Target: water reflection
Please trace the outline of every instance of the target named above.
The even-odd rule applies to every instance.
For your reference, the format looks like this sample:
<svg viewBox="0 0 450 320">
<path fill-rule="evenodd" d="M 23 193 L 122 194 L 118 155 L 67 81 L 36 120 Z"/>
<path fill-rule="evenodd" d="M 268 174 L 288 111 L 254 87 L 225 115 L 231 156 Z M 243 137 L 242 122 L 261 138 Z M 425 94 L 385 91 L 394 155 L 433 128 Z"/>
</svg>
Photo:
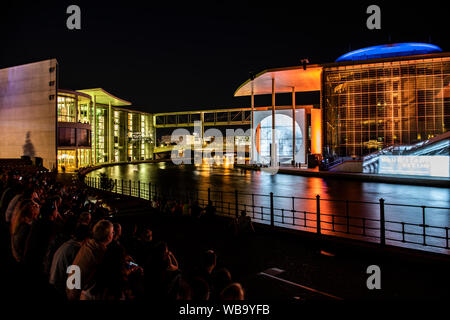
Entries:
<svg viewBox="0 0 450 320">
<path fill-rule="evenodd" d="M 171 163 L 147 163 L 134 165 L 111 166 L 93 172 L 89 175 L 96 176 L 105 171 L 112 179 L 138 181 L 145 183 L 149 182 L 171 192 L 187 192 L 197 189 L 204 190 L 199 193 L 207 199 L 207 189 L 220 192 L 212 192 L 212 200 L 233 203 L 235 199 L 234 190 L 249 194 L 240 196 L 239 202 L 244 204 L 244 209 L 254 204 L 260 207 L 270 207 L 270 192 L 277 196 L 284 196 L 274 198 L 274 206 L 277 212 L 284 215 L 290 212 L 294 209 L 299 212 L 308 212 L 312 213 L 316 211 L 316 195 L 320 195 L 321 199 L 320 205 L 322 214 L 331 214 L 344 216 L 348 213 L 354 217 L 363 217 L 369 219 L 379 219 L 379 199 L 384 198 L 387 204 L 396 204 L 419 205 L 442 207 L 450 207 L 450 193 L 448 189 L 419 186 L 325 179 L 314 177 L 305 177 L 282 174 L 272 175 L 259 171 L 247 171 L 230 167 L 203 165 L 181 165 L 177 166 Z M 404 207 L 385 205 L 386 220 L 401 221 L 421 224 L 423 219 L 422 208 Z M 444 227 L 450 225 L 450 215 L 448 210 L 427 209 L 425 223 Z M 331 217 L 323 216 L 324 221 L 330 221 Z M 357 203 L 351 201 L 365 201 L 374 203 Z M 290 197 L 301 197 L 309 199 L 294 199 Z M 344 200 L 350 200 L 347 204 Z"/>
<path fill-rule="evenodd" d="M 249 171 L 227 167 L 204 165 L 181 165 L 177 166 L 170 163 L 148 163 L 133 165 L 111 166 L 89 173 L 93 176 L 98 176 L 101 172 L 105 172 L 113 179 L 133 180 L 160 185 L 183 186 L 193 188 L 231 191 L 238 190 L 243 192 L 259 194 L 268 194 L 272 192 L 276 195 L 306 197 L 314 198 L 318 194 L 324 199 L 335 199 L 378 202 L 380 198 L 384 198 L 387 203 L 395 203 L 446 207 L 450 206 L 450 193 L 448 189 L 430 187 L 406 185 L 325 179 L 316 177 L 306 177 L 283 174 L 272 175 L 259 171 Z"/>
</svg>

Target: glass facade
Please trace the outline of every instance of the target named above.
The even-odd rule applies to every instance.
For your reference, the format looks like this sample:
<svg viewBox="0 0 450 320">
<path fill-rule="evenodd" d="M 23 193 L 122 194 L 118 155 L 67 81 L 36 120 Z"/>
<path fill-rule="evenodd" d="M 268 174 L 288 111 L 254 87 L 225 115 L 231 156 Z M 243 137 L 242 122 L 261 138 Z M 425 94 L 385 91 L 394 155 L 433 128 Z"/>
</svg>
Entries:
<svg viewBox="0 0 450 320">
<path fill-rule="evenodd" d="M 324 110 L 323 117 L 325 141 L 326 146 L 324 153 L 334 156 L 360 156 L 379 150 L 387 146 L 397 144 L 409 144 L 428 139 L 448 131 L 450 126 L 450 86 L 450 57 L 439 58 L 383 62 L 376 63 L 340 66 L 324 68 L 323 75 L 324 79 L 323 96 Z"/>
<path fill-rule="evenodd" d="M 152 147 L 152 139 L 153 117 L 151 114 L 144 114 L 113 107 L 109 116 L 109 109 L 106 105 L 96 104 L 96 134 L 95 139 L 96 143 L 95 147 L 96 151 L 94 157 L 94 163 L 116 162 L 133 161 L 151 159 L 153 150 Z"/>
<path fill-rule="evenodd" d="M 58 121 L 61 122 L 76 122 L 76 115 L 75 98 L 67 96 L 58 95 Z"/>
<path fill-rule="evenodd" d="M 77 168 L 76 163 L 76 151 L 75 149 L 71 150 L 65 149 L 58 149 L 57 153 L 58 167 L 58 171 L 61 172 L 67 171 L 68 172 L 72 172 Z"/>
</svg>

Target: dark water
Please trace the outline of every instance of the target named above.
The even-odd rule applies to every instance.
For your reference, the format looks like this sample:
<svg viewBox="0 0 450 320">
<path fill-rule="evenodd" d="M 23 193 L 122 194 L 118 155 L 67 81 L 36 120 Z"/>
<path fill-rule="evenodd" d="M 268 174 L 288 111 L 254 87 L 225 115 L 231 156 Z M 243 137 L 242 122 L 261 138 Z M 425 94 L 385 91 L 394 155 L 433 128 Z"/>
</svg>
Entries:
<svg viewBox="0 0 450 320">
<path fill-rule="evenodd" d="M 151 182 L 153 186 L 158 185 L 159 188 L 182 194 L 197 189 L 204 190 L 199 192 L 200 198 L 207 199 L 207 188 L 212 189 L 211 198 L 221 204 L 226 213 L 228 201 L 232 211 L 235 198 L 234 190 L 239 190 L 239 210 L 243 209 L 261 212 L 265 215 L 269 213 L 270 202 L 269 193 L 273 191 L 275 212 L 292 218 L 292 208 L 299 214 L 303 212 L 315 212 L 317 204 L 315 196 L 320 195 L 320 211 L 324 216 L 322 221 L 332 221 L 325 214 L 346 215 L 348 211 L 352 217 L 371 219 L 379 219 L 380 215 L 379 199 L 383 198 L 386 203 L 385 209 L 386 221 L 392 221 L 421 224 L 423 220 L 423 211 L 422 207 L 395 206 L 390 204 L 395 204 L 450 208 L 450 189 L 444 188 L 380 183 L 353 181 L 296 176 L 284 174 L 271 175 L 265 172 L 236 169 L 232 167 L 198 165 L 200 166 L 188 165 L 177 166 L 170 163 L 145 163 L 136 165 L 125 165 L 108 167 L 92 172 L 89 176 L 97 176 L 102 172 L 106 172 L 111 179 L 138 181 L 145 183 Z M 426 208 L 426 224 L 441 227 L 450 227 L 450 210 L 442 209 Z M 445 229 L 435 230 L 430 228 L 427 232 L 445 237 Z M 419 233 L 423 231 L 420 227 L 411 226 L 405 231 Z M 401 224 L 393 224 L 387 227 L 396 230 L 400 230 Z M 440 247 L 445 240 L 429 239 L 438 241 Z M 361 201 L 373 203 L 357 203 L 351 201 Z M 292 197 L 307 198 L 309 199 L 292 199 Z M 264 208 L 253 208 L 252 204 Z M 350 200 L 347 206 L 344 200 Z M 394 234 L 395 238 L 398 239 L 399 234 Z M 366 221 L 368 227 L 372 222 Z M 252 199 L 251 193 L 255 194 Z"/>
</svg>

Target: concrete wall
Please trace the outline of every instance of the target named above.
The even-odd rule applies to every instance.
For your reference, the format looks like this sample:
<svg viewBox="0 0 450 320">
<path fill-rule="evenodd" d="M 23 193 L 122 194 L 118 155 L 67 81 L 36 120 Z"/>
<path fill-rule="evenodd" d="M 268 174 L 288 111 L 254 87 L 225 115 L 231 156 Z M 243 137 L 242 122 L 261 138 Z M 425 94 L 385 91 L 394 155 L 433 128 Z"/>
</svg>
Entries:
<svg viewBox="0 0 450 320">
<path fill-rule="evenodd" d="M 0 69 L 0 158 L 18 158 L 24 155 L 43 158 L 43 166 L 51 170 L 56 164 L 56 127 L 57 105 L 57 62 L 55 58 L 34 63 L 2 69 Z"/>
</svg>

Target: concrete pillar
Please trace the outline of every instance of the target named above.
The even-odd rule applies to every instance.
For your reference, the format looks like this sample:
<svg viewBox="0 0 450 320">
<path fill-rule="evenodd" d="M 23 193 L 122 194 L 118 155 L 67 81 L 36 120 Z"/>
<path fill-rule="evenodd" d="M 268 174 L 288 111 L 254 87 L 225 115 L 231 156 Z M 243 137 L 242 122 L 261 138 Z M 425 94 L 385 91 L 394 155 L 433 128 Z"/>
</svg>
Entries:
<svg viewBox="0 0 450 320">
<path fill-rule="evenodd" d="M 256 152 L 254 152 L 254 147 L 256 150 L 254 135 L 254 86 L 253 81 L 252 79 L 251 92 L 251 135 L 250 162 L 252 163 L 256 162 L 255 161 Z"/>
<path fill-rule="evenodd" d="M 272 137 L 271 156 L 271 163 L 272 167 L 277 165 L 276 160 L 276 153 L 277 151 L 275 139 L 275 80 L 276 79 L 272 78 Z"/>
<path fill-rule="evenodd" d="M 94 94 L 93 104 L 94 108 L 93 123 L 93 139 L 92 143 L 93 149 L 93 164 L 96 164 L 97 162 L 97 122 L 96 103 L 96 97 Z"/>
<path fill-rule="evenodd" d="M 109 100 L 108 107 L 108 129 L 107 133 L 108 133 L 107 137 L 108 137 L 107 141 L 108 155 L 108 162 L 113 162 L 113 144 L 112 131 L 113 133 L 112 126 L 112 108 L 111 103 Z"/>
<path fill-rule="evenodd" d="M 295 117 L 295 107 L 296 103 L 295 98 L 295 87 L 292 87 L 292 109 L 293 127 L 293 157 L 292 164 L 295 165 L 296 145 L 296 141 L 295 130 L 296 126 L 295 125 L 296 122 Z"/>
<path fill-rule="evenodd" d="M 75 95 L 74 103 L 75 111 L 75 122 L 78 123 L 79 117 L 79 112 L 78 107 L 79 109 L 78 102 L 78 97 L 79 96 Z"/>
</svg>

